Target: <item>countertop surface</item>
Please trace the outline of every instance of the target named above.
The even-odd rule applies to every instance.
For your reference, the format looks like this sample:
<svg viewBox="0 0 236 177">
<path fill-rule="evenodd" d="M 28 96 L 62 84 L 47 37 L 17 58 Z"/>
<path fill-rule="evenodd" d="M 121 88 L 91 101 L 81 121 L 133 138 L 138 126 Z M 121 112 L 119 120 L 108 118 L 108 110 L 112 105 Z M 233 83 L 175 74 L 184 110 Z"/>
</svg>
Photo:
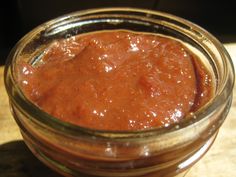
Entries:
<svg viewBox="0 0 236 177">
<path fill-rule="evenodd" d="M 5 89 L 3 81 L 3 72 L 4 68 L 2 65 L 0 68 L 0 177 L 61 177 L 49 169 L 40 162 L 33 156 L 24 143 L 18 128 L 13 118 L 10 113 L 7 95 Z M 236 87 L 234 87 L 234 97 L 232 107 L 226 120 L 221 128 L 217 138 L 215 142 L 211 148 L 207 153 L 198 163 L 193 166 L 187 175 L 187 177 L 232 177 L 236 176 L 236 118 L 235 120 L 236 112 Z M 236 44 L 224 44 L 229 53 L 236 67 Z"/>
</svg>

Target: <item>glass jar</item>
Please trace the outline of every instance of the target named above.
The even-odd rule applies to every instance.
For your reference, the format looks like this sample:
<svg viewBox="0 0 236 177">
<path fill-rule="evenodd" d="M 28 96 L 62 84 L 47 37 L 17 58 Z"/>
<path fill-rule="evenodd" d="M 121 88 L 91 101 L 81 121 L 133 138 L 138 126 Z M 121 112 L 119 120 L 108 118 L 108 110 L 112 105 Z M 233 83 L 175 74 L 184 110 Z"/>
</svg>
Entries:
<svg viewBox="0 0 236 177">
<path fill-rule="evenodd" d="M 209 33 L 195 24 L 181 18 L 168 14 L 154 11 L 128 8 L 107 8 L 105 9 L 95 9 L 82 11 L 73 13 L 54 19 L 39 26 L 30 32 L 20 40 L 12 50 L 8 58 L 5 69 L 5 84 L 9 97 L 12 113 L 16 121 L 19 126 L 23 137 L 26 143 L 33 153 L 44 163 L 56 171 L 66 176 L 97 176 L 116 177 L 145 176 L 156 177 L 184 175 L 185 172 L 205 154 L 212 144 L 216 136 L 218 131 L 226 117 L 232 102 L 232 91 L 234 83 L 234 69 L 230 58 L 224 47 Z M 79 34 L 102 30 L 112 30 L 115 29 L 123 29 L 141 32 L 147 32 L 155 34 L 159 34 L 173 38 L 180 41 L 195 53 L 202 61 L 212 74 L 214 86 L 213 97 L 208 103 L 193 114 L 188 115 L 186 119 L 178 124 L 174 124 L 166 128 L 157 128 L 149 130 L 131 131 L 115 132 L 117 131 L 105 131 L 89 129 L 63 122 L 42 111 L 25 97 L 17 83 L 19 63 L 25 62 L 32 63 L 36 62 L 47 48 L 54 40 L 67 38 Z"/>
</svg>

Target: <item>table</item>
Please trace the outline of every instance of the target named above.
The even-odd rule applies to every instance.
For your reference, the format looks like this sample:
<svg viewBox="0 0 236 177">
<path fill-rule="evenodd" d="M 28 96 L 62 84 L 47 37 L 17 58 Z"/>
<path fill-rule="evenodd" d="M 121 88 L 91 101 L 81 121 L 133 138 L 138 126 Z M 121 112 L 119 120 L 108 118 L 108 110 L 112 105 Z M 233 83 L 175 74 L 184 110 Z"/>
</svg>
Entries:
<svg viewBox="0 0 236 177">
<path fill-rule="evenodd" d="M 9 108 L 7 95 L 4 87 L 3 80 L 3 71 L 4 69 L 2 65 L 0 68 L 0 177 L 61 177 L 49 169 L 40 162 L 33 156 L 24 143 L 21 136 L 18 128 L 15 122 L 10 113 Z M 221 128 L 217 138 L 215 142 L 211 148 L 205 156 L 191 169 L 187 175 L 187 177 L 232 177 L 236 176 L 236 121 L 235 117 L 236 113 L 236 87 L 234 87 L 234 97 L 232 107 L 226 120 Z M 236 67 L 236 44 L 227 44 L 225 45 L 231 56 Z"/>
</svg>

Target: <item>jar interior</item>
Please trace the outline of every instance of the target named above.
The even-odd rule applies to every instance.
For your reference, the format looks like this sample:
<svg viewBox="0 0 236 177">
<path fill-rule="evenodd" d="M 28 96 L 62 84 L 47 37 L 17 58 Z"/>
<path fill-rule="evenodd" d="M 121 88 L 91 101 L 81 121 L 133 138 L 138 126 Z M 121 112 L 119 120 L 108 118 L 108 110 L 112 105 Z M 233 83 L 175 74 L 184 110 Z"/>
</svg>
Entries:
<svg viewBox="0 0 236 177">
<path fill-rule="evenodd" d="M 205 30 L 198 32 L 202 29 L 197 28 L 191 23 L 173 16 L 160 14 L 138 13 L 133 12 L 132 16 L 128 12 L 120 14 L 116 11 L 112 12 L 96 12 L 89 14 L 84 13 L 79 14 L 75 13 L 70 15 L 47 22 L 34 30 L 20 41 L 21 45 L 16 53 L 18 56 L 13 58 L 13 76 L 16 83 L 18 77 L 17 72 L 18 63 L 23 61 L 34 65 L 38 64 L 45 51 L 50 45 L 50 44 L 56 40 L 69 38 L 74 36 L 80 34 L 104 30 L 129 30 L 139 32 L 150 33 L 167 37 L 172 38 L 182 43 L 200 58 L 201 61 L 212 75 L 213 81 L 213 97 L 217 94 L 220 90 L 219 85 L 225 79 L 221 76 L 225 71 L 225 64 L 217 59 L 221 56 L 218 51 L 215 53 L 210 50 L 218 50 L 208 38 L 208 33 L 205 34 Z M 182 126 L 183 127 L 198 121 L 194 119 L 193 121 Z M 204 118 L 204 116 L 198 116 L 198 120 Z M 213 98 L 208 103 L 213 103 Z M 174 124 L 174 131 L 177 128 Z M 70 128 L 74 126 L 69 125 Z M 58 124 L 57 120 L 55 124 Z M 202 111 L 200 110 L 196 112 Z M 55 119 L 53 119 L 54 123 Z M 60 120 L 59 124 L 61 124 Z"/>
</svg>

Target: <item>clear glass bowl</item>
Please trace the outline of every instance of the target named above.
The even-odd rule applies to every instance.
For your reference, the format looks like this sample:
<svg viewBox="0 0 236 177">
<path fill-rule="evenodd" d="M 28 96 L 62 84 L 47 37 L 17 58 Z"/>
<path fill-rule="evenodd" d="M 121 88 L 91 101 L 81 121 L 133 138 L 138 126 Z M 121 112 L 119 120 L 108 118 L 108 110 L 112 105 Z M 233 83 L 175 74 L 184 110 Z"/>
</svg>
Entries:
<svg viewBox="0 0 236 177">
<path fill-rule="evenodd" d="M 195 163 L 205 154 L 212 144 L 218 131 L 225 119 L 229 110 L 232 99 L 232 91 L 234 83 L 234 69 L 230 58 L 224 47 L 210 34 L 198 26 L 188 21 L 172 15 L 154 11 L 128 8 L 107 8 L 105 9 L 94 9 L 77 12 L 60 17 L 45 23 L 39 26 L 30 32 L 20 40 L 12 50 L 8 58 L 5 69 L 5 84 L 9 97 L 12 113 L 20 129 L 26 143 L 31 150 L 40 160 L 53 169 L 66 176 L 105 176 L 110 177 L 147 176 L 160 177 L 181 175 Z M 172 125 L 167 128 L 158 128 L 150 130 L 117 132 L 92 130 L 63 122 L 42 111 L 28 100 L 22 92 L 17 82 L 19 64 L 21 61 L 32 63 L 37 61 L 44 50 L 56 39 L 67 38 L 79 34 L 95 31 L 114 29 L 123 29 L 143 32 L 147 32 L 169 36 L 180 41 L 190 48 L 199 57 L 213 75 L 214 91 L 213 98 L 203 107 L 180 123 Z"/>
</svg>

